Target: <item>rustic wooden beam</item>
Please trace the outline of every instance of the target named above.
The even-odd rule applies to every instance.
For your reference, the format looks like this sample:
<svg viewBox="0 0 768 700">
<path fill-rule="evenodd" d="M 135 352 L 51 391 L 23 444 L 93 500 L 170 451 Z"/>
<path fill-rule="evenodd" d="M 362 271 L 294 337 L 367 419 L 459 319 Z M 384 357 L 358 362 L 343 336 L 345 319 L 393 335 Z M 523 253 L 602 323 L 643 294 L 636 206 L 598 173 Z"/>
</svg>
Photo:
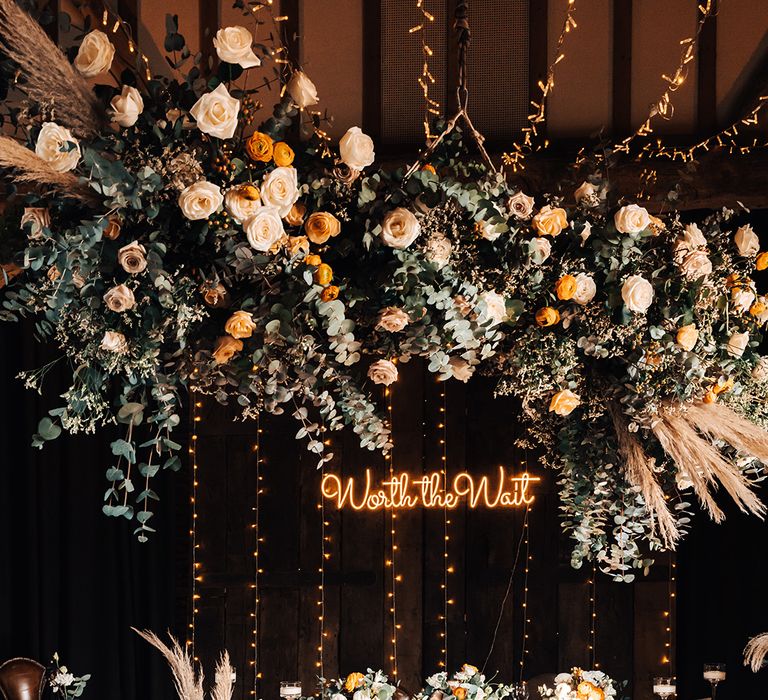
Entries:
<svg viewBox="0 0 768 700">
<path fill-rule="evenodd" d="M 374 140 L 380 139 L 382 130 L 382 96 L 381 61 L 382 47 L 381 24 L 381 0 L 364 0 L 363 6 L 363 128 L 365 132 L 371 135 Z"/>
<path fill-rule="evenodd" d="M 717 131 L 717 92 L 716 88 L 717 68 L 717 0 L 713 0 L 714 8 L 714 14 L 707 19 L 702 28 L 698 44 L 697 107 L 697 123 L 699 133 L 708 135 Z"/>
<path fill-rule="evenodd" d="M 614 0 L 613 7 L 613 67 L 612 84 L 613 88 L 612 103 L 612 131 L 615 136 L 623 136 L 629 133 L 631 129 L 632 47 L 632 19 L 633 5 L 632 0 Z"/>
</svg>

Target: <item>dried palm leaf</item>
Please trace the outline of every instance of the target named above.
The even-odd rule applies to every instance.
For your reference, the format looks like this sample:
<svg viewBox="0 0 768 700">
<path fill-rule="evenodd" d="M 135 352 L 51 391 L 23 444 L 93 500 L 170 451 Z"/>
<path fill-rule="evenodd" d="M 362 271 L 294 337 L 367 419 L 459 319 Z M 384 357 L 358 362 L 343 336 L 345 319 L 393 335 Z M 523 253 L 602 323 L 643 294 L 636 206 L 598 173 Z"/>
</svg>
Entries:
<svg viewBox="0 0 768 700">
<path fill-rule="evenodd" d="M 89 84 L 68 61 L 66 57 L 37 22 L 18 6 L 15 0 L 0 0 L 0 47 L 18 65 L 25 80 L 22 87 L 31 99 L 41 104 L 52 105 L 57 123 L 67 126 L 79 137 L 89 137 L 98 132 L 105 118 L 104 111 Z"/>
<path fill-rule="evenodd" d="M 761 669 L 768 654 L 768 632 L 757 636 L 749 641 L 744 651 L 744 665 L 751 667 L 752 671 L 756 673 Z"/>
<path fill-rule="evenodd" d="M 235 671 L 230 662 L 230 658 L 228 652 L 224 651 L 221 655 L 215 670 L 215 680 L 213 688 L 211 690 L 211 696 L 212 700 L 231 700 L 234 689 L 234 677 Z"/>
<path fill-rule="evenodd" d="M 722 404 L 709 404 L 699 403 L 690 407 L 688 413 L 699 429 L 714 438 L 727 442 L 741 452 L 748 454 L 768 465 L 768 432 L 757 426 L 728 407 Z"/>
<path fill-rule="evenodd" d="M 177 640 L 169 634 L 172 646 L 168 647 L 152 631 L 142 631 L 132 628 L 142 638 L 161 652 L 166 659 L 171 669 L 177 694 L 180 700 L 203 700 L 204 696 L 203 687 L 203 673 L 198 677 L 194 667 L 193 660 L 190 654 L 182 649 Z"/>
<path fill-rule="evenodd" d="M 618 440 L 619 452 L 624 460 L 627 479 L 634 486 L 639 489 L 651 517 L 652 527 L 654 531 L 658 528 L 658 532 L 666 547 L 673 549 L 681 536 L 673 515 L 670 511 L 663 491 L 655 476 L 651 463 L 638 440 L 629 432 L 626 420 L 620 408 L 615 402 L 611 402 L 609 408 Z"/>
</svg>

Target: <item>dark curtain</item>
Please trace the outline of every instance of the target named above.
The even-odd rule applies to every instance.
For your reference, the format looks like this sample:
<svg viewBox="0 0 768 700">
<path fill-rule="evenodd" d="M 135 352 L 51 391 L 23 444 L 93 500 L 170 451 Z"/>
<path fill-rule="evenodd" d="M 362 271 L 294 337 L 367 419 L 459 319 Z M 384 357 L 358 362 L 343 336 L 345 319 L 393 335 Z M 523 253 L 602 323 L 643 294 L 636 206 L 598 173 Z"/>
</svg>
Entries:
<svg viewBox="0 0 768 700">
<path fill-rule="evenodd" d="M 36 368 L 56 355 L 50 349 L 39 348 L 32 337 L 31 324 L 0 324 L 0 520 L 0 661 L 13 656 L 27 656 L 48 664 L 55 650 L 74 674 L 93 673 L 86 695 L 113 700 L 174 697 L 168 673 L 160 656 L 133 633 L 129 627 L 148 628 L 162 635 L 168 628 L 183 640 L 186 631 L 184 607 L 189 576 L 184 576 L 187 539 L 183 532 L 188 478 L 186 473 L 159 476 L 157 485 L 162 501 L 154 519 L 158 534 L 142 545 L 132 536 L 135 523 L 107 518 L 99 510 L 106 484 L 104 474 L 111 461 L 109 444 L 120 433 L 117 425 L 91 435 L 71 437 L 65 434 L 39 451 L 29 446 L 37 421 L 64 390 L 63 369 L 52 371 L 43 398 L 28 390 L 16 376 L 21 369 Z"/>
</svg>

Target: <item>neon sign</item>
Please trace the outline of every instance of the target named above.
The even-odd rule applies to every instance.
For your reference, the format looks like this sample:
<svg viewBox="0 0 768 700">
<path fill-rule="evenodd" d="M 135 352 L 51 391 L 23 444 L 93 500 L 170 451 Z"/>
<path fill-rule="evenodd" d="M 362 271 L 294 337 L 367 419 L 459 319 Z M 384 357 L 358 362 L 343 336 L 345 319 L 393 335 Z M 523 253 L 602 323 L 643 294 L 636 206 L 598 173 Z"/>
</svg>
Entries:
<svg viewBox="0 0 768 700">
<path fill-rule="evenodd" d="M 438 471 L 416 477 L 403 472 L 392 476 L 378 486 L 374 485 L 372 471 L 366 468 L 364 481 L 358 483 L 354 477 L 344 479 L 334 474 L 326 474 L 321 481 L 321 491 L 323 498 L 334 502 L 338 510 L 347 507 L 357 511 L 367 510 L 427 508 L 454 509 L 464 500 L 470 508 L 516 508 L 531 505 L 535 497 L 528 491 L 531 483 L 539 482 L 541 478 L 525 473 L 509 477 L 503 467 L 499 467 L 497 477 L 486 476 L 476 477 L 466 472 L 455 475 L 450 483 L 450 488 L 443 490 L 443 477 Z"/>
</svg>

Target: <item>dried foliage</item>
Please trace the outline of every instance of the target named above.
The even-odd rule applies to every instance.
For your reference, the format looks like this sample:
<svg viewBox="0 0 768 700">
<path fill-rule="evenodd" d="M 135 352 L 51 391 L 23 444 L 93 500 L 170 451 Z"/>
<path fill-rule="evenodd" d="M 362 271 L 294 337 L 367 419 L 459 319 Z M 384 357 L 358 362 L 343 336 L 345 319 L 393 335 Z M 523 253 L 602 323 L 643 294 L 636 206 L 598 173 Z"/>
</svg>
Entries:
<svg viewBox="0 0 768 700">
<path fill-rule="evenodd" d="M 204 696 L 203 685 L 203 674 L 197 675 L 191 655 L 182 649 L 178 641 L 169 633 L 172 645 L 169 647 L 161 641 L 157 635 L 150 631 L 142 631 L 132 628 L 142 638 L 161 652 L 170 666 L 173 676 L 175 687 L 180 700 L 203 700 Z"/>
<path fill-rule="evenodd" d="M 744 651 L 744 665 L 751 667 L 752 671 L 756 673 L 761 669 L 768 654 L 768 632 L 755 637 L 749 641 Z"/>
<path fill-rule="evenodd" d="M 234 689 L 234 676 L 235 670 L 231 664 L 228 652 L 225 650 L 221 655 L 216 665 L 214 686 L 211 690 L 211 696 L 212 700 L 231 700 Z"/>
</svg>

